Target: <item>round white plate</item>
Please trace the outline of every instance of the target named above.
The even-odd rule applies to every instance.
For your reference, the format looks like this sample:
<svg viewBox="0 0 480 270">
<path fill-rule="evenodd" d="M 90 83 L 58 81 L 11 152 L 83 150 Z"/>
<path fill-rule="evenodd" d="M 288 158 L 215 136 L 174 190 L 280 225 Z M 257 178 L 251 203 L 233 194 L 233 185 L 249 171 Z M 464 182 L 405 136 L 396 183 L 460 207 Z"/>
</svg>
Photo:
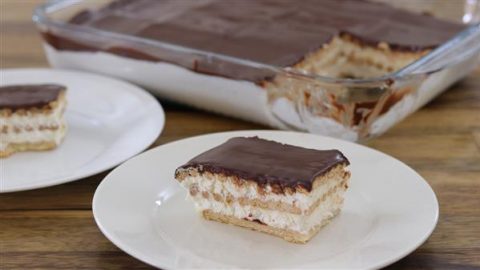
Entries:
<svg viewBox="0 0 480 270">
<path fill-rule="evenodd" d="M 164 112 L 155 98 L 140 88 L 128 83 L 102 76 L 79 72 L 44 69 L 13 69 L 9 70 L 1 70 L 1 85 L 45 83 L 57 83 L 67 86 L 67 108 L 65 114 L 68 126 L 68 130 L 64 141 L 56 149 L 49 151 L 16 153 L 7 158 L 0 159 L 0 192 L 9 192 L 33 189 L 60 184 L 89 176 L 111 168 L 144 150 L 158 137 L 164 127 Z"/>
<path fill-rule="evenodd" d="M 387 155 L 360 145 L 335 139 L 310 134 L 280 131 L 242 131 L 213 134 L 195 137 L 178 141 L 155 148 L 124 163 L 109 174 L 98 187 L 93 200 L 93 213 L 99 227 L 109 240 L 129 254 L 151 265 L 166 269 L 189 268 L 251 268 L 279 268 L 286 269 L 315 268 L 371 269 L 385 266 L 407 255 L 424 242 L 434 229 L 438 216 L 438 204 L 434 192 L 421 176 L 401 162 Z M 254 136 L 315 149 L 339 149 L 350 159 L 352 176 L 343 211 L 313 239 L 305 245 L 289 243 L 279 238 L 246 229 L 204 220 L 196 213 L 191 202 L 185 199 L 186 193 L 174 179 L 174 170 L 199 153 L 218 145 L 235 136 Z"/>
</svg>

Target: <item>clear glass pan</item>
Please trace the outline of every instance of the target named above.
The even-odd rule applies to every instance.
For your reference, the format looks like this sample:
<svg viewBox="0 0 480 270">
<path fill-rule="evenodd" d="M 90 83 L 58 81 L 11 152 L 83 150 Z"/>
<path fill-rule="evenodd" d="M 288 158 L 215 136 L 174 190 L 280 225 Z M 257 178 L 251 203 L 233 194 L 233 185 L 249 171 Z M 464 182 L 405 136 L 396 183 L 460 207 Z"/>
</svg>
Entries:
<svg viewBox="0 0 480 270">
<path fill-rule="evenodd" d="M 455 82 L 470 73 L 480 61 L 480 23 L 473 24 L 450 40 L 413 63 L 395 72 L 380 77 L 364 79 L 332 78 L 264 64 L 162 42 L 66 23 L 71 16 L 84 9 L 97 9 L 110 1 L 63 0 L 52 1 L 35 9 L 34 19 L 47 42 L 45 46 L 50 63 L 55 67 L 80 69 L 107 74 L 129 80 L 146 87 L 162 97 L 206 109 L 278 127 L 305 131 L 333 136 L 355 141 L 367 139 L 379 135 L 428 102 Z M 207 66 L 226 73 L 233 68 L 246 73 L 263 74 L 275 74 L 275 79 L 266 86 L 261 86 L 203 74 L 191 74 L 200 66 Z M 48 45 L 50 35 L 59 36 L 80 44 L 88 44 L 99 49 L 102 53 L 90 51 L 75 55 L 57 51 Z M 166 67 L 159 63 L 144 64 L 134 60 L 119 62 L 120 58 L 129 59 L 128 51 L 124 48 L 133 48 L 180 68 L 174 75 L 162 76 L 158 74 L 172 71 L 173 67 Z M 463 6 L 463 1 L 455 1 L 460 11 L 446 14 L 454 14 L 457 20 L 472 23 L 480 14 L 477 1 L 467 0 Z M 422 11 L 433 12 L 443 0 L 400 1 L 376 0 L 391 3 L 397 6 L 403 4 L 408 8 L 422 8 Z M 95 58 L 82 62 L 90 56 Z M 200 82 L 205 89 L 200 91 Z M 258 90 L 260 94 L 249 94 Z"/>
</svg>

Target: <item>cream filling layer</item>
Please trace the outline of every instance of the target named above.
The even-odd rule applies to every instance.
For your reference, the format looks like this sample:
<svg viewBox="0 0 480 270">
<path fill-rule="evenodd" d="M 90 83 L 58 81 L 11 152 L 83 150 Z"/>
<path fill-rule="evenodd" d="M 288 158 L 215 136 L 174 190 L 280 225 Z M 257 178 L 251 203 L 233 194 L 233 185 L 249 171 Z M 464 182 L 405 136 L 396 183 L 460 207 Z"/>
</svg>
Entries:
<svg viewBox="0 0 480 270">
<path fill-rule="evenodd" d="M 14 113 L 8 117 L 0 117 L 0 151 L 5 150 L 9 144 L 33 143 L 48 142 L 55 142 L 55 144 L 59 144 L 66 132 L 66 122 L 64 118 L 63 113 L 65 107 L 65 103 L 62 103 L 54 109 L 51 113 L 45 114 L 32 114 L 28 113 L 25 115 L 19 115 Z M 4 127 L 7 132 L 1 132 Z"/>
<path fill-rule="evenodd" d="M 339 177 L 334 177 L 325 181 L 322 185 L 314 189 L 309 193 L 296 192 L 292 194 L 279 194 L 273 193 L 270 185 L 265 186 L 265 194 L 258 192 L 256 183 L 249 183 L 239 186 L 233 182 L 229 176 L 224 182 L 225 177 L 214 174 L 211 178 L 204 175 L 188 176 L 180 183 L 188 190 L 194 183 L 198 188 L 198 192 L 207 192 L 211 194 L 218 194 L 225 198 L 229 195 L 236 198 L 256 199 L 265 202 L 279 202 L 294 206 L 299 208 L 303 211 L 308 211 L 309 208 L 329 191 L 345 180 Z"/>
<path fill-rule="evenodd" d="M 227 204 L 213 200 L 206 199 L 199 194 L 193 197 L 189 195 L 198 211 L 209 210 L 223 215 L 230 216 L 240 219 L 246 219 L 252 221 L 257 220 L 269 226 L 282 229 L 298 232 L 302 234 L 308 234 L 313 228 L 334 216 L 341 208 L 343 204 L 343 199 L 344 189 L 337 189 L 339 190 L 329 196 L 309 215 L 300 215 L 274 210 L 269 210 L 248 205 L 241 205 L 237 202 Z"/>
</svg>

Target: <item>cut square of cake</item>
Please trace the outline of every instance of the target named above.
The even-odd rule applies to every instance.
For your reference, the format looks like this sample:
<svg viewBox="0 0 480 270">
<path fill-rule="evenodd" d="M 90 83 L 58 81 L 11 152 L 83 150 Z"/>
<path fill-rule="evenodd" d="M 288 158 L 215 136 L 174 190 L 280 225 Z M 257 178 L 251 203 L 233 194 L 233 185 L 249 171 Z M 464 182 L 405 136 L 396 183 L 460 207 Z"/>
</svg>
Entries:
<svg viewBox="0 0 480 270">
<path fill-rule="evenodd" d="M 288 241 L 298 243 L 307 243 L 325 225 L 340 212 L 344 199 L 343 195 L 348 187 L 350 172 L 345 169 L 350 163 L 339 150 L 320 150 L 308 149 L 253 137 L 236 137 L 197 156 L 176 170 L 175 177 L 189 192 L 189 196 L 204 218 L 244 227 L 281 237 Z"/>
<path fill-rule="evenodd" d="M 66 87 L 54 84 L 38 84 L 34 85 L 13 85 L 0 87 L 0 157 L 6 157 L 16 152 L 34 150 L 45 150 L 52 149 L 59 145 L 66 133 L 66 122 L 63 115 L 66 105 Z"/>
</svg>

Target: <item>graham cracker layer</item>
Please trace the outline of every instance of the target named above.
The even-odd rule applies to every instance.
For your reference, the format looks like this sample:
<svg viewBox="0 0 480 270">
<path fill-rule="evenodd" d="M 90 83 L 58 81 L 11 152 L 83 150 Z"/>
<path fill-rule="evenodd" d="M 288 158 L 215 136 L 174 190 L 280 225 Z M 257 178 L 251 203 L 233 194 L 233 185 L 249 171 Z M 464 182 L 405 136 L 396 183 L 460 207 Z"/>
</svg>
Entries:
<svg viewBox="0 0 480 270">
<path fill-rule="evenodd" d="M 323 220 L 322 224 L 319 224 L 310 230 L 307 234 L 303 234 L 296 232 L 288 230 L 273 227 L 259 223 L 260 222 L 246 220 L 220 214 L 213 212 L 209 210 L 202 211 L 202 215 L 205 219 L 234 225 L 265 233 L 276 236 L 282 238 L 287 241 L 294 243 L 305 244 L 315 236 L 320 230 L 323 227 L 329 223 L 333 217 L 335 217 L 340 211 L 336 211 L 332 217 L 328 219 Z"/>
<path fill-rule="evenodd" d="M 27 151 L 37 151 L 50 150 L 56 148 L 57 144 L 53 141 L 43 141 L 45 142 L 27 143 L 29 142 L 23 143 L 14 143 L 8 144 L 8 146 L 2 151 L 0 151 L 0 158 L 8 157 L 9 156 L 14 153 L 18 152 Z"/>
<path fill-rule="evenodd" d="M 308 55 L 301 61 L 294 66 L 295 69 L 306 71 L 310 73 L 331 77 L 344 78 L 366 78 L 379 77 L 398 70 L 415 61 L 427 53 L 430 50 L 412 51 L 392 50 L 387 43 L 380 43 L 376 46 L 365 45 L 354 37 L 348 34 L 345 34 L 334 37 L 329 43 L 324 44 L 320 49 Z"/>
</svg>

